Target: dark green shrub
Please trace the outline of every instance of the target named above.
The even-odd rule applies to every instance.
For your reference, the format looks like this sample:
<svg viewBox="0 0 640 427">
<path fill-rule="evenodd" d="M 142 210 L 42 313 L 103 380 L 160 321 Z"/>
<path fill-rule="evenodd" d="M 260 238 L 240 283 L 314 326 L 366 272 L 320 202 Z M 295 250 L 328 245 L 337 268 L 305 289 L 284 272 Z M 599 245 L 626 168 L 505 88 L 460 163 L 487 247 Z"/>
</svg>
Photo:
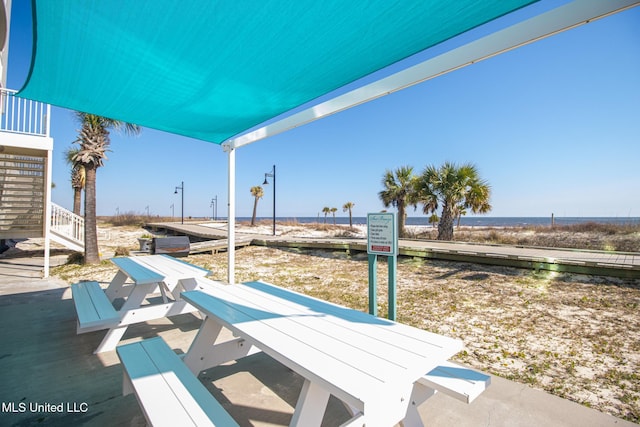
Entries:
<svg viewBox="0 0 640 427">
<path fill-rule="evenodd" d="M 66 264 L 74 264 L 83 265 L 84 263 L 84 254 L 80 252 L 73 252 L 68 256 Z"/>
<path fill-rule="evenodd" d="M 115 249 L 115 251 L 114 256 L 118 257 L 119 256 L 129 256 L 130 254 L 130 253 L 129 249 L 121 246 L 120 246 Z"/>
</svg>

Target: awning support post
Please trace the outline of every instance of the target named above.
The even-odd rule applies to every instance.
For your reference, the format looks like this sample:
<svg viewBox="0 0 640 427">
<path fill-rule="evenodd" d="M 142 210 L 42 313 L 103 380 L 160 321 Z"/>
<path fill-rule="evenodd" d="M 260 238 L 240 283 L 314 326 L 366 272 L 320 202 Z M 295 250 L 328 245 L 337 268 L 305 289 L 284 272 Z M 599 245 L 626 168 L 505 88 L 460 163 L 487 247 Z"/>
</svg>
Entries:
<svg viewBox="0 0 640 427">
<path fill-rule="evenodd" d="M 231 285 L 235 284 L 235 168 L 236 164 L 235 157 L 235 148 L 229 144 L 223 144 L 222 147 L 225 152 L 228 153 L 228 217 L 227 221 L 228 225 L 228 269 L 227 282 Z"/>
</svg>

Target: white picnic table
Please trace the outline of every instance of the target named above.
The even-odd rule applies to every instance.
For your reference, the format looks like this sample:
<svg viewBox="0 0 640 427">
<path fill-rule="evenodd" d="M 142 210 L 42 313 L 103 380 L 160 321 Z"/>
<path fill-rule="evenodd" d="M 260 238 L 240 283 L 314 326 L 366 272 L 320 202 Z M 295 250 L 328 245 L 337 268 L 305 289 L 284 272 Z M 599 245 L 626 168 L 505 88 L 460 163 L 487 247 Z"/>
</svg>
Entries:
<svg viewBox="0 0 640 427">
<path fill-rule="evenodd" d="M 73 295 L 78 315 L 78 333 L 109 329 L 95 353 L 114 350 L 130 324 L 138 323 L 196 311 L 194 307 L 185 302 L 180 296 L 181 291 L 196 289 L 194 282 L 187 281 L 181 284 L 180 279 L 206 276 L 209 271 L 166 255 L 153 255 L 134 257 L 118 257 L 110 260 L 118 267 L 118 271 L 103 293 L 96 281 L 72 285 Z M 120 298 L 124 300 L 120 309 L 116 310 L 113 305 L 114 301 Z M 149 298 L 159 292 L 162 298 L 161 303 Z"/>
<path fill-rule="evenodd" d="M 151 255 L 149 256 L 125 257 L 112 258 L 111 262 L 118 266 L 119 270 L 113 278 L 105 292 L 112 302 L 119 297 L 127 298 L 127 302 L 133 296 L 130 287 L 137 288 L 141 294 L 143 289 L 148 290 L 145 294 L 155 293 L 159 289 L 165 302 L 169 294 L 175 301 L 180 300 L 180 292 L 185 289 L 180 287 L 179 281 L 186 278 L 203 277 L 209 274 L 208 270 L 202 268 L 167 255 Z M 133 282 L 127 286 L 128 281 Z"/>
<path fill-rule="evenodd" d="M 353 416 L 344 426 L 392 426 L 402 421 L 407 425 L 422 425 L 416 406 L 434 392 L 418 383 L 424 375 L 461 350 L 463 346 L 461 341 L 432 333 L 310 297 L 263 282 L 252 282 L 236 285 L 223 285 L 204 279 L 182 280 L 184 287 L 195 288 L 198 282 L 204 282 L 200 289 L 182 293 L 182 298 L 207 316 L 183 360 L 196 376 L 203 370 L 240 358 L 257 351 L 263 351 L 299 374 L 305 379 L 290 426 L 320 426 L 329 396 L 333 395 L 342 401 Z M 216 342 L 222 328 L 229 328 L 237 338 L 224 342 Z"/>
</svg>

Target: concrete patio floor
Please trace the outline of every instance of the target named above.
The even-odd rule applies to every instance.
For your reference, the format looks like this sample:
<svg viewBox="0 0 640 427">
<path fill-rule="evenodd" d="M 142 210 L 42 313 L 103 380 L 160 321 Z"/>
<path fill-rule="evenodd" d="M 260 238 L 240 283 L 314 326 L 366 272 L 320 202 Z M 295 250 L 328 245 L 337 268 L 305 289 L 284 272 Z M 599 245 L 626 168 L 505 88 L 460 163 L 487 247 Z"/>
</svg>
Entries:
<svg viewBox="0 0 640 427">
<path fill-rule="evenodd" d="M 73 425 L 102 426 L 143 426 L 145 421 L 134 395 L 122 396 L 122 371 L 115 351 L 93 355 L 105 331 L 76 335 L 76 317 L 70 290 L 67 284 L 57 279 L 38 279 L 42 264 L 39 258 L 0 259 L 0 422 L 1 426 L 68 426 Z M 492 376 L 492 386 L 472 404 L 467 405 L 442 394 L 436 395 L 419 408 L 426 426 L 637 426 L 631 423 L 526 386 Z M 236 362 L 203 372 L 199 377 L 241 426 L 287 426 L 303 381 L 301 377 L 263 354 L 256 354 Z M 188 314 L 129 327 L 122 343 L 160 335 L 178 353 L 186 352 L 197 331 L 201 321 L 198 317 Z M 347 412 L 338 401 L 331 398 L 322 426 L 336 426 L 348 419 Z"/>
</svg>

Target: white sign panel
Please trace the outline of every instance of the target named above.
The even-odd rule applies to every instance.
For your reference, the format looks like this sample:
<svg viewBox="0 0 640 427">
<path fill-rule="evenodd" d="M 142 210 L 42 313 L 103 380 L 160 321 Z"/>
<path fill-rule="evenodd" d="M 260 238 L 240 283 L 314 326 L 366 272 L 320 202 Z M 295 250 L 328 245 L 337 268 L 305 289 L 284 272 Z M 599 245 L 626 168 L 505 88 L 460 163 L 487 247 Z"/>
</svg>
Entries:
<svg viewBox="0 0 640 427">
<path fill-rule="evenodd" d="M 370 254 L 377 254 L 391 256 L 396 255 L 397 249 L 397 225 L 395 213 L 369 213 L 367 216 L 367 252 Z"/>
</svg>

